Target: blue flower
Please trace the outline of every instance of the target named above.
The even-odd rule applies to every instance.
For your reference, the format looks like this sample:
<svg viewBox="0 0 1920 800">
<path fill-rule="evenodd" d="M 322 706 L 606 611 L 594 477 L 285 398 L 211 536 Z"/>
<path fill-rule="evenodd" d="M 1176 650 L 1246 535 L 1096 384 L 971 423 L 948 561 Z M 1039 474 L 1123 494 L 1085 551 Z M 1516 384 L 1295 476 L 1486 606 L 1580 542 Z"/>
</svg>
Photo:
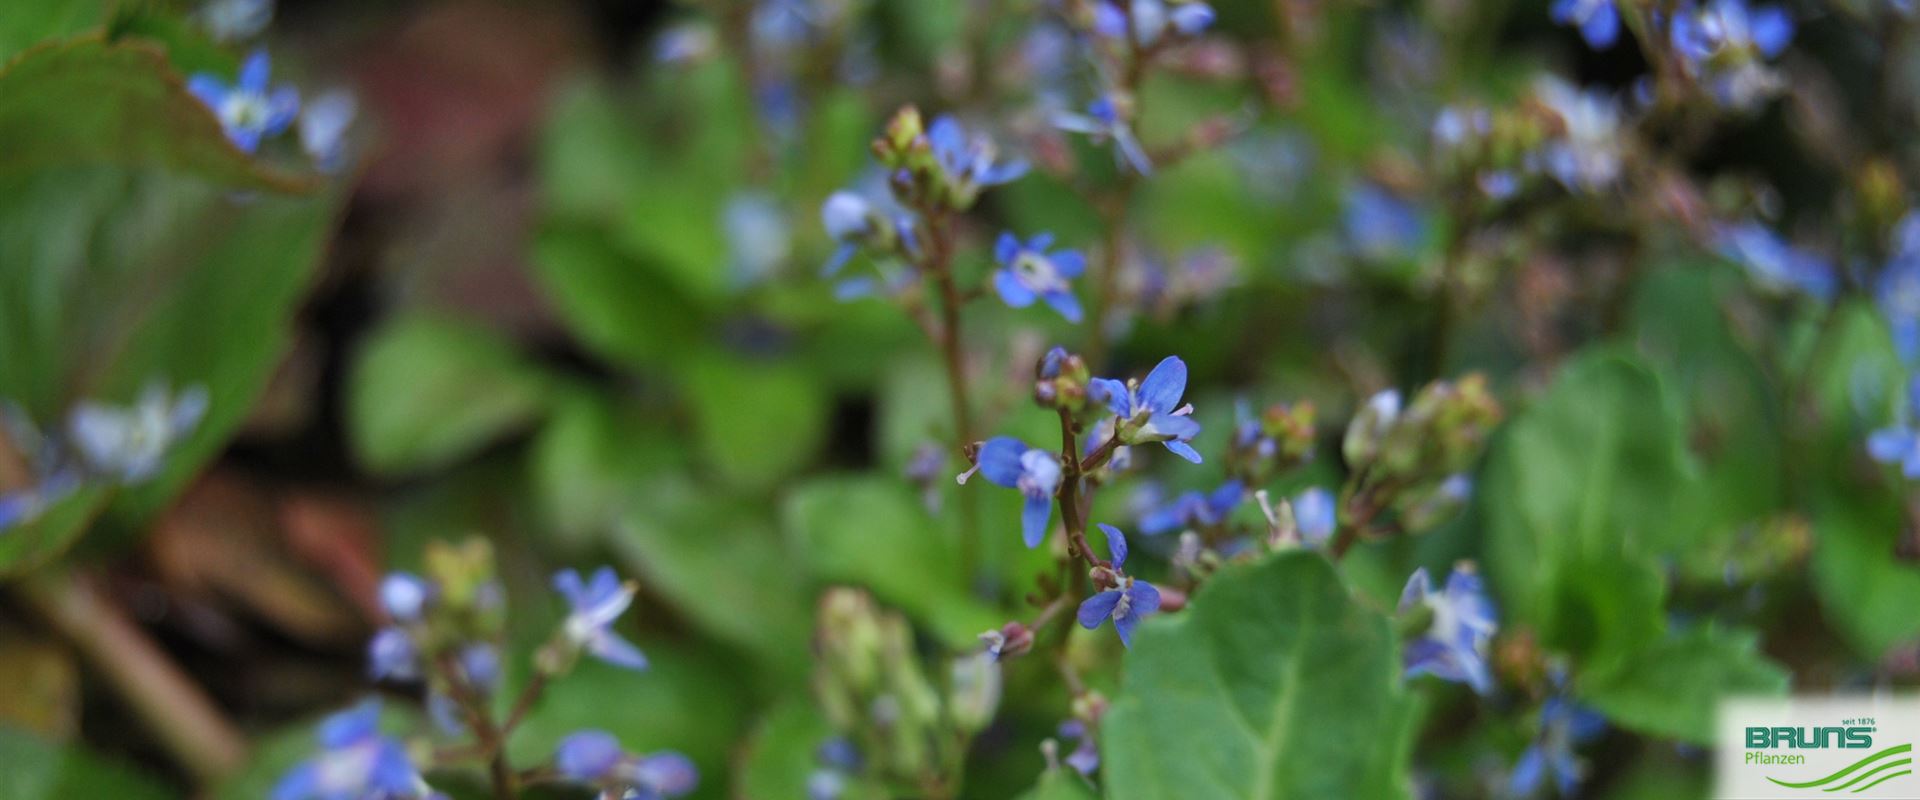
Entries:
<svg viewBox="0 0 1920 800">
<path fill-rule="evenodd" d="M 389 798 L 393 800 L 440 797 L 427 786 L 399 741 L 382 735 L 378 729 L 380 706 L 376 700 L 368 700 L 352 709 L 327 717 L 319 727 L 318 740 L 322 750 L 319 755 L 297 766 L 283 777 L 270 794 L 271 800 L 359 800 L 370 797 Z"/>
<path fill-rule="evenodd" d="M 1534 95 L 1540 104 L 1560 118 L 1560 132 L 1542 144 L 1533 162 L 1570 191 L 1596 192 L 1613 185 L 1621 173 L 1625 150 L 1617 105 L 1611 96 L 1600 91 L 1583 90 L 1555 77 L 1549 76 L 1536 81 Z M 1489 194 L 1508 191 L 1499 176 L 1492 176 Z"/>
<path fill-rule="evenodd" d="M 482 692 L 490 692 L 497 685 L 500 675 L 500 660 L 498 650 L 492 645 L 484 642 L 469 644 L 461 649 L 457 656 L 457 662 L 468 685 Z"/>
<path fill-rule="evenodd" d="M 1916 422 L 1920 422 L 1920 375 L 1909 380 L 1907 409 L 1901 420 L 1892 425 L 1874 431 L 1868 436 L 1867 445 L 1868 453 L 1874 460 L 1886 464 L 1899 466 L 1906 477 L 1910 479 L 1920 478 L 1920 429 L 1915 429 Z"/>
<path fill-rule="evenodd" d="M 1337 526 L 1336 502 L 1332 492 L 1322 487 L 1310 487 L 1294 497 L 1291 503 L 1296 525 L 1303 540 L 1308 546 L 1316 547 L 1324 543 L 1333 533 Z"/>
<path fill-rule="evenodd" d="M 346 163 L 346 135 L 357 113 L 358 105 L 355 95 L 345 90 L 333 90 L 322 94 L 305 105 L 299 116 L 298 133 L 302 148 L 314 162 L 317 168 L 324 172 L 336 172 Z"/>
<path fill-rule="evenodd" d="M 376 632 L 370 641 L 368 650 L 369 674 L 373 680 L 411 681 L 420 676 L 419 654 L 412 639 L 405 630 L 395 627 L 385 627 Z"/>
<path fill-rule="evenodd" d="M 83 401 L 68 416 L 68 433 L 89 471 L 128 484 L 144 482 L 157 472 L 168 450 L 198 425 L 208 409 L 208 395 L 204 387 L 193 386 L 173 396 L 162 386 L 153 383 L 147 387 L 133 406 L 124 408 Z"/>
<path fill-rule="evenodd" d="M 1481 578 L 1469 562 L 1461 562 L 1450 574 L 1443 592 L 1432 592 L 1428 574 L 1424 568 L 1415 571 L 1403 591 L 1398 608 L 1400 614 L 1427 614 L 1431 618 L 1424 631 L 1407 642 L 1403 655 L 1406 676 L 1411 677 L 1424 673 L 1446 680 L 1465 683 L 1481 694 L 1491 692 L 1492 678 L 1487 661 L 1487 652 L 1497 624 L 1493 608 L 1485 593 Z"/>
<path fill-rule="evenodd" d="M 1059 724 L 1057 731 L 1060 737 L 1074 742 L 1075 747 L 1064 760 L 1068 766 L 1083 775 L 1090 776 L 1099 768 L 1100 756 L 1097 744 L 1097 737 L 1091 735 L 1089 728 L 1082 720 L 1070 719 Z"/>
<path fill-rule="evenodd" d="M 1243 398 L 1236 401 L 1235 408 L 1234 446 L 1237 450 L 1251 454 L 1257 460 L 1264 461 L 1275 456 L 1278 449 L 1278 442 L 1266 434 L 1264 422 L 1253 412 L 1249 403 Z"/>
<path fill-rule="evenodd" d="M 616 790 L 625 794 L 607 793 L 635 800 L 660 800 L 686 795 L 698 787 L 698 773 L 690 759 L 680 753 L 667 751 L 641 756 L 627 754 L 613 735 L 604 731 L 588 730 L 568 735 L 557 745 L 554 758 L 556 771 L 568 781 Z"/>
<path fill-rule="evenodd" d="M 1044 539 L 1051 513 L 1054 495 L 1062 479 L 1061 465 L 1054 454 L 1038 448 L 1031 448 L 1019 440 L 1009 437 L 997 437 L 982 444 L 976 459 L 976 469 L 991 482 L 1000 486 L 1018 489 L 1025 498 L 1022 514 L 1023 539 L 1029 548 L 1037 547 Z"/>
<path fill-rule="evenodd" d="M 1829 299 L 1834 293 L 1836 280 L 1832 266 L 1818 256 L 1790 244 L 1766 227 L 1754 221 L 1719 227 L 1715 234 L 1718 246 L 1724 256 L 1743 265 L 1756 282 L 1775 291 L 1796 290 L 1821 300 Z"/>
<path fill-rule="evenodd" d="M 253 153 L 263 138 L 285 131 L 295 120 L 299 107 L 298 94 L 290 87 L 269 87 L 269 60 L 264 50 L 256 50 L 243 63 L 237 83 L 230 85 L 209 73 L 194 74 L 189 80 L 188 89 L 212 110 L 221 123 L 229 139 L 243 152 Z"/>
<path fill-rule="evenodd" d="M 1546 773 L 1552 772 L 1559 795 L 1565 796 L 1573 794 L 1583 776 L 1582 766 L 1573 753 L 1574 747 L 1599 737 L 1606 728 L 1605 719 L 1600 714 L 1575 704 L 1556 694 L 1546 700 L 1540 713 L 1540 731 L 1538 737 L 1523 751 L 1510 776 L 1510 791 L 1516 796 L 1530 796 L 1538 790 Z"/>
<path fill-rule="evenodd" d="M 1556 24 L 1575 26 L 1590 47 L 1596 50 L 1609 49 L 1616 43 L 1620 29 L 1620 18 L 1613 0 L 1554 0 L 1549 13 Z"/>
<path fill-rule="evenodd" d="M 1891 327 L 1896 350 L 1903 361 L 1910 365 L 1920 360 L 1920 212 L 1909 212 L 1895 227 L 1892 246 L 1893 254 L 1878 279 L 1875 288 L 1875 299 Z"/>
<path fill-rule="evenodd" d="M 874 232 L 876 218 L 871 203 L 857 193 L 839 190 L 828 197 L 821 209 L 823 227 L 839 246 L 822 270 L 823 277 L 834 276 L 858 250 L 863 241 Z"/>
<path fill-rule="evenodd" d="M 1780 55 L 1793 39 L 1795 25 L 1790 14 L 1777 4 L 1752 8 L 1743 0 L 1712 0 L 1702 5 L 1685 4 L 1676 11 L 1668 27 L 1670 43 L 1686 72 L 1704 85 L 1719 104 L 1734 108 L 1746 108 L 1779 90 L 1784 83 L 1763 63 Z"/>
<path fill-rule="evenodd" d="M 1142 382 L 1127 384 L 1111 379 L 1094 378 L 1089 384 L 1089 399 L 1106 404 L 1118 418 L 1117 432 L 1122 443 L 1130 445 L 1161 441 L 1167 449 L 1193 463 L 1202 463 L 1201 455 L 1188 444 L 1200 430 L 1200 425 L 1191 418 L 1192 406 L 1178 406 L 1187 382 L 1187 367 L 1179 357 L 1169 356 L 1161 361 Z"/>
<path fill-rule="evenodd" d="M 1123 11 L 1114 0 L 1103 0 L 1094 7 L 1093 29 L 1095 34 L 1109 40 L 1125 40 L 1130 16 L 1136 45 L 1148 48 L 1159 42 L 1170 27 L 1177 34 L 1185 36 L 1197 35 L 1211 26 L 1215 18 L 1214 10 L 1205 2 L 1176 2 L 1170 10 L 1165 0 L 1130 0 L 1128 11 Z"/>
<path fill-rule="evenodd" d="M 1009 306 L 1023 309 L 1038 299 L 1043 300 L 1071 323 L 1081 322 L 1082 309 L 1071 289 L 1070 280 L 1079 277 L 1085 271 L 1085 258 L 1079 251 L 1063 249 L 1048 253 L 1054 239 L 1051 233 L 1040 233 L 1030 238 L 1023 246 L 1011 232 L 1003 232 L 996 243 L 995 257 L 1001 268 L 994 273 L 994 288 Z"/>
<path fill-rule="evenodd" d="M 729 264 L 735 284 L 743 286 L 756 285 L 770 275 L 786 261 L 791 249 L 791 232 L 785 212 L 777 198 L 762 190 L 746 190 L 734 193 L 722 211 L 722 225 L 729 247 Z"/>
<path fill-rule="evenodd" d="M 194 18 L 211 37 L 218 41 L 229 42 L 253 37 L 264 31 L 271 21 L 274 13 L 274 0 L 210 0 L 194 13 Z"/>
<path fill-rule="evenodd" d="M 1244 485 L 1238 480 L 1230 480 L 1210 493 L 1191 491 L 1182 494 L 1172 502 L 1155 509 L 1140 518 L 1139 525 L 1141 532 L 1148 535 L 1155 535 L 1185 528 L 1211 528 L 1224 522 L 1239 505 L 1244 497 Z"/>
<path fill-rule="evenodd" d="M 1152 175 L 1153 169 L 1151 161 L 1126 120 L 1120 117 L 1114 103 L 1109 97 L 1102 96 L 1091 103 L 1086 114 L 1062 111 L 1053 115 L 1053 125 L 1059 129 L 1089 135 L 1097 143 L 1111 140 L 1115 147 L 1115 159 L 1122 167 L 1129 167 L 1142 176 Z"/>
<path fill-rule="evenodd" d="M 559 571 L 553 576 L 553 587 L 570 603 L 571 609 L 563 624 L 564 635 L 571 644 L 610 664 L 636 670 L 647 668 L 647 660 L 638 648 L 612 631 L 609 627 L 629 606 L 636 591 L 634 585 L 622 583 L 610 567 L 602 567 L 595 571 L 589 582 L 583 582 L 579 573 L 570 569 Z"/>
<path fill-rule="evenodd" d="M 382 581 L 379 591 L 382 607 L 395 622 L 406 623 L 418 622 L 434 590 L 430 583 L 414 574 L 396 571 L 388 574 Z"/>
<path fill-rule="evenodd" d="M 969 133 L 952 116 L 942 115 L 934 120 L 926 134 L 931 150 L 962 208 L 969 206 L 981 190 L 1016 180 L 1027 172 L 1029 165 L 1023 159 L 999 160 L 997 147 L 990 138 Z"/>
<path fill-rule="evenodd" d="M 1363 183 L 1355 186 L 1347 193 L 1344 204 L 1343 225 L 1347 242 L 1359 258 L 1366 261 L 1377 262 L 1409 257 L 1421 245 L 1425 235 L 1425 223 L 1418 211 L 1413 205 L 1373 183 Z"/>
<path fill-rule="evenodd" d="M 1110 525 L 1100 523 L 1099 527 L 1106 535 L 1111 558 L 1110 571 L 1113 586 L 1088 598 L 1078 608 L 1078 621 L 1085 629 L 1094 630 L 1110 618 L 1124 646 L 1130 647 L 1133 632 L 1143 617 L 1158 610 L 1161 600 L 1159 592 L 1150 584 L 1127 575 L 1122 570 L 1128 555 L 1128 549 L 1123 533 Z"/>
</svg>

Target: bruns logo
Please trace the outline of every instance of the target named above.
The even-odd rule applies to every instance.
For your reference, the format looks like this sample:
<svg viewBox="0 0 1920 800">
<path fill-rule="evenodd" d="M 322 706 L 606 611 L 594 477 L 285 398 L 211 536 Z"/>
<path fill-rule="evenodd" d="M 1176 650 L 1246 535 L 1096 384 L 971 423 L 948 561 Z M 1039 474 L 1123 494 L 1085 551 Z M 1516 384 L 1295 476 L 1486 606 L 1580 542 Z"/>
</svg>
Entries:
<svg viewBox="0 0 1920 800">
<path fill-rule="evenodd" d="M 1821 797 L 1920 799 L 1920 771 L 1916 770 L 1914 752 L 1920 741 L 1920 694 L 1888 694 L 1808 695 L 1722 699 L 1715 727 L 1715 798 L 1722 800 L 1787 800 Z"/>
<path fill-rule="evenodd" d="M 1874 728 L 1869 726 L 1784 727 L 1747 727 L 1745 739 L 1747 748 L 1768 749 L 1776 748 L 1817 749 L 1834 747 L 1846 749 L 1864 749 L 1872 747 Z"/>
</svg>

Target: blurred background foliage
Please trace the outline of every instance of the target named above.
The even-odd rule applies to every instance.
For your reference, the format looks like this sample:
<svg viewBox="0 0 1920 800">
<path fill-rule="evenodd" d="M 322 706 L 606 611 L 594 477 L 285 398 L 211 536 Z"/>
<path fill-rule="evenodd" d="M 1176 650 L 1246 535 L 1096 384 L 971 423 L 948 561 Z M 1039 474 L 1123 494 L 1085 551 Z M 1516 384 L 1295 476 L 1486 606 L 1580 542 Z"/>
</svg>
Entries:
<svg viewBox="0 0 1920 800">
<path fill-rule="evenodd" d="M 831 68 L 801 74 L 795 119 L 774 124 L 737 58 L 657 63 L 657 35 L 708 10 L 648 2 L 280 2 L 271 34 L 277 70 L 308 86 L 348 85 L 362 98 L 357 157 L 346 174 L 320 175 L 278 150 L 241 154 L 184 86 L 185 74 L 236 70 L 241 52 L 208 38 L 179 3 L 29 0 L 0 7 L 0 396 L 45 425 L 86 397 L 128 402 L 150 381 L 206 387 L 208 412 L 150 482 L 116 491 L 83 488 L 1 537 L 0 797 L 257 796 L 305 750 L 314 715 L 357 697 L 379 573 L 416 565 L 426 541 L 478 534 L 493 542 L 516 614 L 512 636 L 530 649 L 560 615 L 544 579 L 557 565 L 608 562 L 642 583 L 636 638 L 655 663 L 641 678 L 590 665 L 554 688 L 511 745 L 529 763 L 576 727 L 606 727 L 632 749 L 679 748 L 702 768 L 702 797 L 800 797 L 828 727 L 810 696 L 815 600 L 826 586 L 858 584 L 911 619 L 929 650 L 970 648 L 976 634 L 1027 612 L 1023 596 L 1052 554 L 1021 549 L 1007 524 L 975 543 L 990 568 L 969 576 L 960 552 L 959 486 L 902 477 L 922 442 L 952 439 L 940 362 L 909 320 L 879 302 L 841 303 L 815 274 L 833 246 L 815 220 L 822 199 L 869 169 L 868 143 L 897 105 L 985 109 L 1032 15 L 1022 2 L 850 4 L 872 72 L 856 86 Z M 1786 96 L 1753 114 L 1715 122 L 1691 148 L 1659 140 L 1648 183 L 1696 204 L 1615 195 L 1542 205 L 1442 277 L 1435 266 L 1474 218 L 1422 176 L 1433 111 L 1455 99 L 1513 100 L 1543 71 L 1623 91 L 1648 63 L 1632 45 L 1594 53 L 1533 3 L 1455 2 L 1219 3 L 1218 45 L 1144 87 L 1145 140 L 1177 140 L 1191 121 L 1226 114 L 1237 135 L 1140 185 L 1128 234 L 1157 260 L 1215 247 L 1232 288 L 1116 322 L 1108 374 L 1136 374 L 1169 352 L 1191 364 L 1203 453 L 1225 449 L 1234 399 L 1310 401 L 1335 422 L 1374 390 L 1481 370 L 1510 410 L 1463 513 L 1429 535 L 1365 544 L 1337 567 L 1283 558 L 1210 588 L 1215 605 L 1147 632 L 1119 675 L 1093 671 L 1126 732 L 1106 739 L 1109 769 L 1232 742 L 1201 708 L 1158 708 L 1150 700 L 1244 622 L 1303 603 L 1342 608 L 1278 649 L 1340 648 L 1352 671 L 1249 692 L 1324 692 L 1331 716 L 1382 746 L 1360 773 L 1392 795 L 1414 764 L 1444 796 L 1479 796 L 1529 737 L 1517 708 L 1477 706 L 1458 686 L 1403 691 L 1384 620 L 1409 571 L 1481 559 L 1503 612 L 1503 656 L 1539 647 L 1569 657 L 1577 696 L 1620 728 L 1594 749 L 1593 797 L 1701 795 L 1714 697 L 1722 692 L 1911 685 L 1920 666 L 1920 575 L 1910 510 L 1896 478 L 1865 459 L 1861 442 L 1902 408 L 1904 379 L 1883 320 L 1857 290 L 1828 303 L 1764 293 L 1668 213 L 1763 193 L 1781 221 L 1847 261 L 1874 256 L 1890 218 L 1862 188 L 1878 167 L 1913 176 L 1913 27 L 1866 7 L 1805 3 Z M 973 744 L 967 796 L 1090 797 L 1043 761 L 1040 745 L 1069 702 L 1045 662 L 1009 661 L 999 720 Z M 1027 401 L 1031 365 L 1045 346 L 1086 337 L 1056 319 L 987 302 L 967 309 L 978 396 L 1001 433 L 1047 442 L 1055 421 Z M 182 763 L 113 660 L 119 634 L 165 654 L 242 736 L 246 762 Z M 990 196 L 976 215 L 980 242 L 1000 224 L 1091 247 L 1106 226 L 1066 183 L 1041 171 Z M 1348 256 L 1349 198 L 1367 182 L 1413 197 L 1419 232 L 1381 259 Z M 1266 489 L 1338 483 L 1338 425 L 1322 425 L 1322 460 Z M 1108 772 L 1109 797 L 1181 797 L 1146 773 Z M 1069 657 L 1091 667 L 1119 660 L 1117 644 L 1076 630 Z M 1215 463 L 1163 475 L 1172 489 L 1211 488 L 1223 474 Z M 980 520 L 1015 520 L 1015 493 L 980 491 Z M 74 590 L 91 597 L 108 623 L 62 618 Z M 1106 493 L 1095 516 L 1131 520 L 1123 493 Z M 1105 170 L 1105 155 L 1074 143 L 1081 169 Z M 962 275 L 985 274 L 984 247 L 963 254 Z"/>
</svg>

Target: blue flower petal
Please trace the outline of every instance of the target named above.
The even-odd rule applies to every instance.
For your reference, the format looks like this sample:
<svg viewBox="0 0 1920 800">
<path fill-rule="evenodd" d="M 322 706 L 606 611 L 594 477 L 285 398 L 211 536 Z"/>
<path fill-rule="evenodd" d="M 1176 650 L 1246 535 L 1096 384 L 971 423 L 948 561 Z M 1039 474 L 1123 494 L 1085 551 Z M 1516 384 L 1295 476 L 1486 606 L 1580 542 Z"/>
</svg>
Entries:
<svg viewBox="0 0 1920 800">
<path fill-rule="evenodd" d="M 1129 552 L 1128 545 L 1123 533 L 1113 526 L 1102 523 L 1097 526 L 1105 533 L 1112 562 L 1112 566 L 1116 569 L 1123 567 Z"/>
<path fill-rule="evenodd" d="M 1183 361 L 1175 356 L 1169 356 L 1161 361 L 1140 384 L 1139 394 L 1142 406 L 1158 413 L 1168 413 L 1175 410 L 1185 390 L 1189 372 Z"/>
<path fill-rule="evenodd" d="M 1069 322 L 1077 324 L 1082 321 L 1083 313 L 1081 306 L 1075 295 L 1066 290 L 1048 291 L 1043 297 L 1047 304 Z"/>
<path fill-rule="evenodd" d="M 1117 380 L 1102 378 L 1092 378 L 1089 384 L 1088 398 L 1096 402 L 1105 403 L 1114 414 L 1122 418 L 1130 418 L 1133 412 L 1131 396 L 1125 384 Z"/>
<path fill-rule="evenodd" d="M 1021 282 L 1011 270 L 999 270 L 994 273 L 993 280 L 996 291 L 1007 305 L 1016 308 L 1024 308 L 1029 306 L 1035 301 L 1037 296 L 1031 289 Z"/>
<path fill-rule="evenodd" d="M 1177 440 L 1170 440 L 1162 443 L 1168 450 L 1188 461 L 1195 464 L 1204 463 L 1201 454 L 1185 442 Z"/>
<path fill-rule="evenodd" d="M 1035 548 L 1044 540 L 1048 527 L 1053 503 L 1051 497 L 1026 497 L 1022 512 L 1022 522 L 1023 540 L 1028 548 Z"/>
<path fill-rule="evenodd" d="M 1121 596 L 1120 590 L 1106 590 L 1087 598 L 1080 606 L 1077 613 L 1077 618 L 1081 626 L 1089 630 L 1098 628 L 1109 617 Z"/>
<path fill-rule="evenodd" d="M 587 651 L 606 663 L 633 670 L 645 670 L 649 663 L 643 653 L 634 645 L 613 632 L 604 629 L 596 632 L 587 642 Z"/>
<path fill-rule="evenodd" d="M 1021 457 L 1030 448 L 1019 440 L 1011 437 L 996 437 L 985 442 L 978 453 L 977 458 L 980 474 L 996 485 L 1011 488 L 1016 487 L 1022 471 Z"/>
<path fill-rule="evenodd" d="M 994 251 L 994 256 L 997 262 L 1004 265 L 1011 265 L 1019 255 L 1020 247 L 1017 237 L 1009 231 L 1002 231 L 997 238 Z"/>
</svg>

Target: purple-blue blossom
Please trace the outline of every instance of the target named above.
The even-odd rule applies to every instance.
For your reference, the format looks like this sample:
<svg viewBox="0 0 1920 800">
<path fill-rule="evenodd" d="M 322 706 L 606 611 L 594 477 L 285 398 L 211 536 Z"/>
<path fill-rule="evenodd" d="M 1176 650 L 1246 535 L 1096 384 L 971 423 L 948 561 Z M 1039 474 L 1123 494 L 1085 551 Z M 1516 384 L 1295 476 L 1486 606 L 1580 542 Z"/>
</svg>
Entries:
<svg viewBox="0 0 1920 800">
<path fill-rule="evenodd" d="M 1317 547 L 1325 543 L 1334 532 L 1337 526 L 1336 500 L 1332 492 L 1322 487 L 1309 487 L 1293 497 L 1291 503 L 1296 525 L 1303 541 L 1308 547 Z"/>
<path fill-rule="evenodd" d="M 322 721 L 317 734 L 321 752 L 284 775 L 268 796 L 273 800 L 363 800 L 368 797 L 389 800 L 418 800 L 443 797 L 430 789 L 398 740 L 382 735 L 378 729 L 380 706 L 377 700 L 368 700 L 353 708 L 336 714 Z"/>
<path fill-rule="evenodd" d="M 420 667 L 419 654 L 410 635 L 398 627 L 387 627 L 379 629 L 368 643 L 369 676 L 375 680 L 411 681 L 420 677 Z"/>
<path fill-rule="evenodd" d="M 321 94 L 305 104 L 300 113 L 298 123 L 298 135 L 303 149 L 314 162 L 316 167 L 324 172 L 337 172 L 346 162 L 347 134 L 358 112 L 358 101 L 351 91 L 336 89 Z"/>
<path fill-rule="evenodd" d="M 212 110 L 221 123 L 229 139 L 243 152 L 253 153 L 264 138 L 283 132 L 294 123 L 299 109 L 298 93 L 287 86 L 270 87 L 270 61 L 264 50 L 255 50 L 243 63 L 237 81 L 230 84 L 209 73 L 194 74 L 188 81 L 188 89 Z"/>
<path fill-rule="evenodd" d="M 1121 443 L 1132 445 L 1160 441 L 1169 450 L 1193 463 L 1202 463 L 1202 457 L 1189 443 L 1200 431 L 1200 425 L 1191 418 L 1192 405 L 1179 405 L 1187 383 L 1187 366 L 1179 357 L 1170 356 L 1162 360 L 1142 381 L 1125 383 L 1112 379 L 1093 378 L 1089 386 L 1089 399 L 1106 404 L 1117 417 L 1116 433 Z"/>
<path fill-rule="evenodd" d="M 1550 15 L 1555 23 L 1576 28 L 1589 46 L 1596 50 L 1610 49 L 1617 41 L 1620 30 L 1620 16 L 1613 0 L 1554 0 L 1550 8 Z"/>
<path fill-rule="evenodd" d="M 1920 428 L 1916 428 L 1916 424 L 1920 424 L 1920 375 L 1909 379 L 1907 405 L 1900 419 L 1893 424 L 1873 431 L 1867 438 L 1867 449 L 1871 458 L 1881 463 L 1900 467 L 1904 475 L 1910 479 L 1920 478 Z"/>
<path fill-rule="evenodd" d="M 1370 262 L 1380 262 L 1410 257 L 1421 245 L 1426 235 L 1426 224 L 1416 207 L 1391 192 L 1371 182 L 1356 184 L 1346 195 L 1344 203 L 1343 227 L 1347 244 L 1360 259 Z"/>
<path fill-rule="evenodd" d="M 555 770 L 564 780 L 605 789 L 609 795 L 637 800 L 663 800 L 684 796 L 698 787 L 698 773 L 690 759 L 674 750 L 645 755 L 628 754 L 612 734 L 597 730 L 585 730 L 568 735 L 556 747 L 554 758 Z"/>
<path fill-rule="evenodd" d="M 382 607 L 393 621 L 400 623 L 409 623 L 419 621 L 433 592 L 432 585 L 418 576 L 407 572 L 397 571 L 389 574 L 383 578 L 379 591 Z"/>
<path fill-rule="evenodd" d="M 976 459 L 976 469 L 989 481 L 1000 486 L 1017 489 L 1025 499 L 1022 512 L 1022 526 L 1023 540 L 1029 548 L 1037 547 L 1044 539 L 1051 514 L 1054 494 L 1062 480 L 1062 468 L 1056 456 L 1048 451 L 1030 447 L 1019 440 L 1009 437 L 997 437 L 982 444 Z"/>
<path fill-rule="evenodd" d="M 1909 212 L 1895 226 L 1891 246 L 1892 255 L 1882 271 L 1874 287 L 1875 300 L 1890 327 L 1896 350 L 1902 361 L 1910 365 L 1920 360 L 1920 212 Z"/>
<path fill-rule="evenodd" d="M 1003 232 L 996 243 L 995 257 L 1001 268 L 993 274 L 993 286 L 1005 303 L 1016 308 L 1026 308 L 1038 300 L 1043 301 L 1070 322 L 1077 323 L 1082 319 L 1082 308 L 1069 282 L 1084 273 L 1086 264 L 1083 254 L 1075 250 L 1063 249 L 1049 251 L 1055 238 L 1049 233 L 1036 234 L 1024 243 L 1010 232 Z"/>
<path fill-rule="evenodd" d="M 1153 169 L 1151 161 L 1129 124 L 1121 117 L 1113 100 L 1108 96 L 1103 96 L 1090 103 L 1085 114 L 1063 111 L 1054 114 L 1052 122 L 1056 128 L 1089 136 L 1097 143 L 1112 142 L 1115 149 L 1115 160 L 1120 166 L 1130 168 L 1142 176 L 1152 175 Z"/>
<path fill-rule="evenodd" d="M 1189 491 L 1182 494 L 1171 502 L 1155 508 L 1139 519 L 1140 532 L 1149 536 L 1183 529 L 1210 528 L 1222 524 L 1240 504 L 1245 496 L 1244 486 L 1240 480 L 1229 480 L 1211 492 Z"/>
<path fill-rule="evenodd" d="M 1110 568 L 1106 570 L 1112 580 L 1111 587 L 1097 593 L 1083 601 L 1078 610 L 1077 620 L 1085 628 L 1093 631 L 1110 619 L 1124 646 L 1130 647 L 1133 632 L 1143 617 L 1158 611 L 1161 600 L 1158 590 L 1150 584 L 1125 574 L 1123 569 L 1129 550 L 1123 533 L 1112 525 L 1098 524 L 1099 528 L 1105 533 L 1111 558 Z"/>
<path fill-rule="evenodd" d="M 1403 590 L 1397 609 L 1402 616 L 1418 615 L 1427 621 L 1420 632 L 1406 643 L 1403 653 L 1405 672 L 1408 678 L 1425 673 L 1445 680 L 1464 683 L 1483 695 L 1492 690 L 1492 677 L 1487 660 L 1491 639 L 1498 627 L 1491 601 L 1487 598 L 1481 578 L 1471 563 L 1463 562 L 1455 566 L 1448 577 L 1443 591 L 1434 592 L 1425 567 L 1415 571 Z"/>
<path fill-rule="evenodd" d="M 637 587 L 622 582 L 610 567 L 602 567 L 594 572 L 590 580 L 584 582 L 577 571 L 569 569 L 558 572 L 553 576 L 553 587 L 569 602 L 570 610 L 563 624 L 563 634 L 568 642 L 607 663 L 635 670 L 647 668 L 647 660 L 638 648 L 611 630 L 611 625 L 630 605 Z"/>
<path fill-rule="evenodd" d="M 1775 291 L 1797 291 L 1822 300 L 1830 299 L 1836 290 L 1836 278 L 1833 266 L 1815 254 L 1791 244 L 1765 226 L 1755 222 L 1719 226 L 1716 232 L 1716 243 L 1722 254 L 1742 265 L 1759 285 Z"/>
<path fill-rule="evenodd" d="M 926 134 L 932 153 L 961 208 L 968 207 L 983 189 L 1017 180 L 1027 173 L 1030 165 L 1022 159 L 1002 159 L 998 147 L 989 137 L 967 131 L 954 117 L 943 115 L 934 120 Z"/>
<path fill-rule="evenodd" d="M 88 401 L 79 403 L 69 414 L 67 432 L 88 472 L 126 484 L 143 482 L 157 473 L 168 451 L 195 428 L 206 414 L 209 403 L 207 389 L 196 384 L 175 395 L 159 384 L 150 384 L 131 407 L 120 407 Z"/>
<path fill-rule="evenodd" d="M 1090 776 L 1099 768 L 1100 758 L 1096 737 L 1091 734 L 1088 727 L 1082 720 L 1070 719 L 1063 722 L 1058 726 L 1057 733 L 1061 738 L 1073 742 L 1074 746 L 1064 760 L 1066 765 L 1083 775 Z"/>
<path fill-rule="evenodd" d="M 1547 697 L 1540 712 L 1540 730 L 1534 740 L 1522 753 L 1515 765 L 1509 779 L 1509 788 L 1514 796 L 1529 797 L 1538 791 L 1550 773 L 1558 793 L 1562 797 L 1573 795 L 1584 775 L 1583 766 L 1573 753 L 1575 747 L 1598 738 L 1606 729 L 1605 719 L 1598 713 L 1575 704 L 1561 695 Z"/>
</svg>

